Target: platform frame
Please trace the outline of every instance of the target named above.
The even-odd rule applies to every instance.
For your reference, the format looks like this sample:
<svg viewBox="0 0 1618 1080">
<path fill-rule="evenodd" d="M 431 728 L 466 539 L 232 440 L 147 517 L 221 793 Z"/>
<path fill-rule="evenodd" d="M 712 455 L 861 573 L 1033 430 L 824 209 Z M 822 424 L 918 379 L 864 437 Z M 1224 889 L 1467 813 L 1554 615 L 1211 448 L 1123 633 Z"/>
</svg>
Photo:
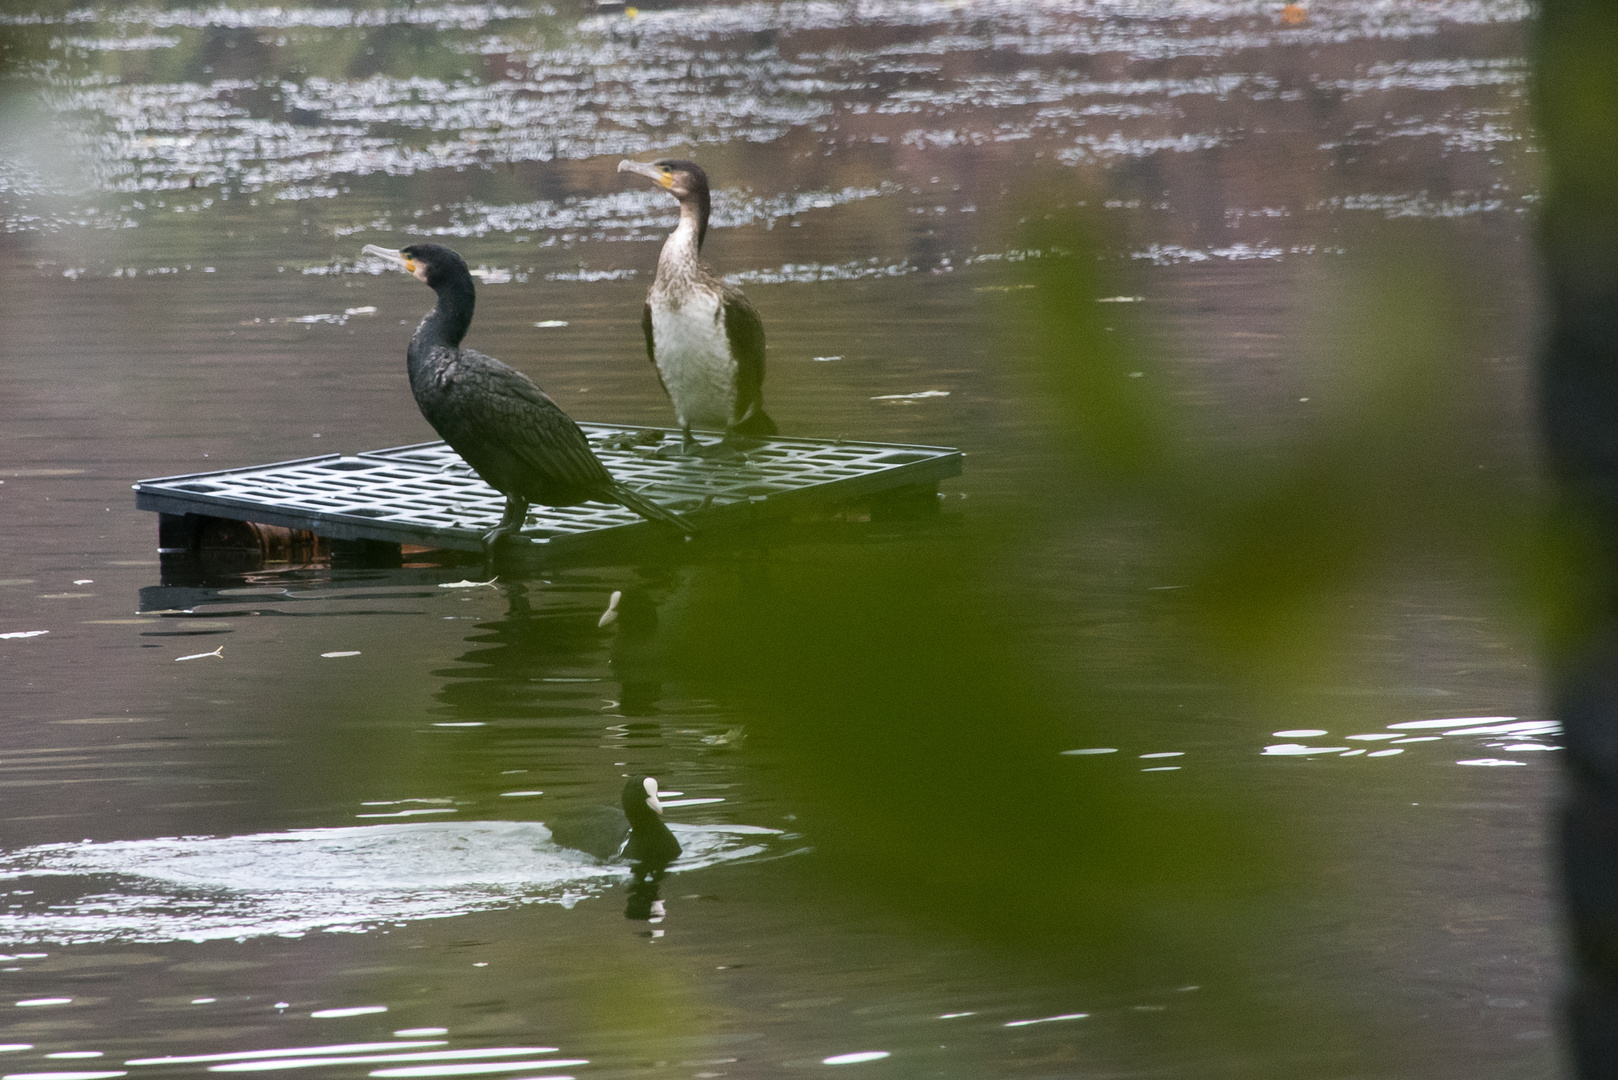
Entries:
<svg viewBox="0 0 1618 1080">
<path fill-rule="evenodd" d="M 329 539 L 481 552 L 482 538 L 500 519 L 505 501 L 441 441 L 349 454 L 331 454 L 234 469 L 147 479 L 134 484 L 137 507 L 161 514 L 160 549 L 172 554 L 195 548 L 196 522 L 214 519 L 255 523 Z M 778 438 L 752 441 L 739 456 L 685 457 L 671 453 L 681 439 L 678 430 L 636 425 L 580 423 L 593 448 L 615 478 L 670 509 L 685 515 L 698 530 L 783 517 L 880 496 L 930 494 L 941 480 L 961 474 L 963 454 L 956 448 L 857 441 Z M 673 532 L 614 504 L 592 502 L 565 508 L 533 507 L 520 538 L 538 554 L 574 557 Z M 698 436 L 710 447 L 718 436 Z"/>
</svg>

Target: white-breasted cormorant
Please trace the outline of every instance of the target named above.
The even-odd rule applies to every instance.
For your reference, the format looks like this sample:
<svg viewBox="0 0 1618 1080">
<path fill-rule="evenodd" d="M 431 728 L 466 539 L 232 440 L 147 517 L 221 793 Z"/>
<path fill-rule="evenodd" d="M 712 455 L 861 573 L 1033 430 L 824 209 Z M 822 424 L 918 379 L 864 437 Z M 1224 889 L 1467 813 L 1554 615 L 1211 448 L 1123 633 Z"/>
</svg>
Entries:
<svg viewBox="0 0 1618 1080">
<path fill-rule="evenodd" d="M 709 182 L 703 169 L 688 160 L 662 160 L 649 164 L 622 159 L 617 170 L 644 176 L 679 199 L 680 222 L 663 246 L 642 319 L 648 354 L 673 404 L 687 451 L 693 449 L 692 427 L 724 430 L 727 441 L 736 436 L 765 437 L 777 434 L 778 428 L 762 407 L 762 386 L 765 370 L 765 338 L 760 315 L 743 293 L 713 274 L 698 258 L 710 216 Z"/>
<path fill-rule="evenodd" d="M 589 501 L 618 503 L 649 519 L 671 524 L 689 535 L 692 530 L 680 517 L 618 483 L 594 454 L 578 425 L 525 374 L 493 358 L 461 346 L 475 307 L 475 284 L 460 254 L 439 245 L 416 244 L 397 251 L 366 244 L 363 252 L 388 260 L 434 289 L 438 304 L 418 326 L 407 348 L 407 366 L 412 392 L 423 415 L 442 438 L 490 485 L 507 498 L 501 523 L 483 538 L 492 545 L 502 534 L 520 532 L 530 505 L 567 506 Z"/>
</svg>

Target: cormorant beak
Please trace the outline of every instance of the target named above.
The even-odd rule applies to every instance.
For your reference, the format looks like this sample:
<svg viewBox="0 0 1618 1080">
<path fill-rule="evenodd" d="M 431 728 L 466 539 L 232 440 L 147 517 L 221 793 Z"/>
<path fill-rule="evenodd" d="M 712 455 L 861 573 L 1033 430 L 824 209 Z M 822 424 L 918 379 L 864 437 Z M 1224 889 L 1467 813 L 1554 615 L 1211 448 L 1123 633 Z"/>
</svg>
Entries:
<svg viewBox="0 0 1618 1080">
<path fill-rule="evenodd" d="M 657 783 L 655 779 L 649 777 L 642 783 L 647 793 L 647 804 L 657 815 L 662 815 L 663 807 L 657 796 Z"/>
<path fill-rule="evenodd" d="M 631 172 L 647 178 L 665 189 L 672 189 L 674 184 L 674 177 L 672 172 L 666 172 L 654 165 L 626 159 L 620 161 L 617 167 L 618 173 Z"/>
<path fill-rule="evenodd" d="M 426 269 L 424 265 L 406 256 L 402 251 L 383 248 L 379 246 L 367 244 L 362 248 L 362 253 L 380 258 L 392 264 L 396 267 L 424 282 L 426 281 Z"/>
</svg>

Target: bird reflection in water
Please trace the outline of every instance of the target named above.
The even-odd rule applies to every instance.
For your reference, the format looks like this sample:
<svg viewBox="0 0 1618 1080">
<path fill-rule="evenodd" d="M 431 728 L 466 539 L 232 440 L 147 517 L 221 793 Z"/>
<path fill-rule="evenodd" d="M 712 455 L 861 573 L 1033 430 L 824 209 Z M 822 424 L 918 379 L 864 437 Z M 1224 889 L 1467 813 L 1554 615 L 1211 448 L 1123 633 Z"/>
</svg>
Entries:
<svg viewBox="0 0 1618 1080">
<path fill-rule="evenodd" d="M 663 680 L 657 600 L 680 586 L 679 577 L 644 570 L 624 585 L 609 620 L 602 615 L 600 584 L 559 581 L 542 585 L 503 576 L 497 586 L 507 598 L 505 616 L 481 621 L 466 639 L 470 648 L 455 658 L 458 664 L 441 672 L 446 678 L 436 695 L 454 719 L 462 721 L 521 718 L 564 724 L 577 721 L 579 735 L 598 728 L 582 716 L 586 694 L 574 677 L 599 671 L 605 658 L 620 689 L 607 706 L 609 713 L 632 719 L 620 729 L 633 740 L 662 738 L 662 726 L 649 718 L 657 715 Z"/>
<path fill-rule="evenodd" d="M 627 717 L 642 717 L 656 714 L 662 688 L 661 667 L 656 637 L 658 626 L 658 608 L 645 587 L 633 586 L 625 590 L 613 592 L 598 624 L 602 628 L 613 627 L 616 631 L 610 657 L 611 665 L 620 684 L 620 712 Z"/>
</svg>

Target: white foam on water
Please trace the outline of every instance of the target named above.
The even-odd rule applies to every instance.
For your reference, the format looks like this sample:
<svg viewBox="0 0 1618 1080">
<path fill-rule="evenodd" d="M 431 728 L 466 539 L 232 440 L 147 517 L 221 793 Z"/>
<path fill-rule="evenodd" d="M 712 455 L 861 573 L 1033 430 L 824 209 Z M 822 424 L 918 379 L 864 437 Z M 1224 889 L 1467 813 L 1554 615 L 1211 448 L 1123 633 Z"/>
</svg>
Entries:
<svg viewBox="0 0 1618 1080">
<path fill-rule="evenodd" d="M 193 837 L 42 845 L 0 855 L 0 881 L 48 876 L 86 879 L 79 900 L 0 913 L 0 941 L 16 944 L 55 941 L 65 943 L 195 941 L 325 932 L 364 932 L 378 926 L 534 903 L 572 904 L 605 891 L 629 876 L 628 866 L 599 863 L 587 854 L 558 846 L 541 822 L 433 821 L 300 830 L 232 837 Z M 752 826 L 670 824 L 685 851 L 674 871 L 775 854 L 780 831 Z M 34 999 L 25 1004 L 65 1004 L 71 999 Z"/>
</svg>

